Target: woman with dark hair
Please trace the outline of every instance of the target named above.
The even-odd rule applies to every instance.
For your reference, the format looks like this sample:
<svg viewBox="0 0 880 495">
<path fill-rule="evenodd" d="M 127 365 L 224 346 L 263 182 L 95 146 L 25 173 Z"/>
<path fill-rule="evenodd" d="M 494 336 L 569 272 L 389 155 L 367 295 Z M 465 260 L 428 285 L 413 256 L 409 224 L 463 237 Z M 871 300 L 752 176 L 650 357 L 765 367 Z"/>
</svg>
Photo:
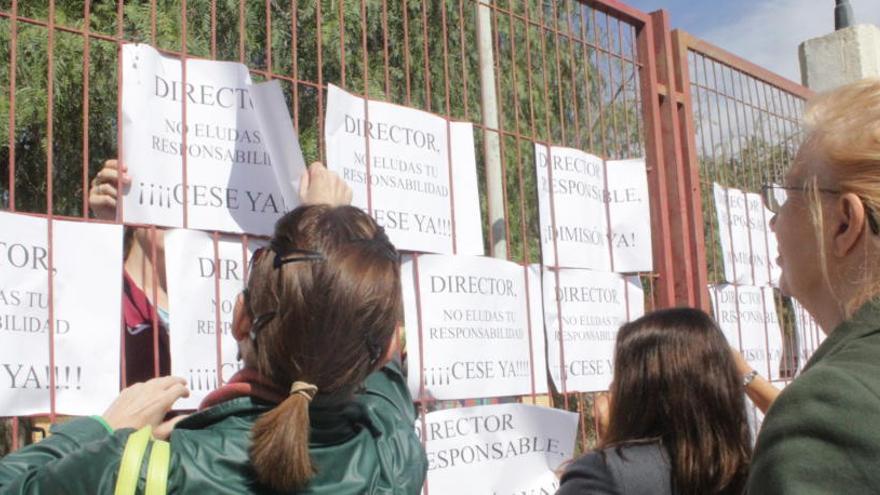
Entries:
<svg viewBox="0 0 880 495">
<path fill-rule="evenodd" d="M 607 430 L 601 440 L 599 449 L 573 462 L 564 473 L 558 494 L 683 495 L 741 494 L 745 485 L 751 453 L 751 444 L 745 409 L 742 380 L 723 334 L 709 316 L 696 309 L 677 308 L 653 312 L 623 326 L 617 338 Z"/>
<path fill-rule="evenodd" d="M 158 427 L 160 437 L 168 437 L 169 427 L 160 421 L 176 399 L 187 393 L 181 378 L 160 377 L 127 389 L 102 417 L 78 419 L 55 427 L 53 436 L 0 460 L 0 493 L 166 493 L 260 493 L 407 494 L 420 492 L 428 462 L 413 429 L 415 417 L 412 401 L 394 354 L 395 330 L 402 310 L 398 254 L 380 227 L 364 211 L 348 206 L 313 205 L 297 208 L 279 220 L 269 247 L 254 253 L 247 286 L 234 307 L 233 333 L 246 367 L 204 400 L 198 411 L 175 425 L 168 442 L 151 438 L 151 427 Z"/>
</svg>

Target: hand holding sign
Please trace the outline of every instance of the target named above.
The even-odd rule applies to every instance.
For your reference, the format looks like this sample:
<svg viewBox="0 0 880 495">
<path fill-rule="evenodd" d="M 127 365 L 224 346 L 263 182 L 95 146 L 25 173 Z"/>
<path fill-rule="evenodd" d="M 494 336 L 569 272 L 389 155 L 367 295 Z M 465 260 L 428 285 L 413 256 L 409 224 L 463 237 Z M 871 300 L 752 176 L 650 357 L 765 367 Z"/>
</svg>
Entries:
<svg viewBox="0 0 880 495">
<path fill-rule="evenodd" d="M 314 204 L 326 204 L 332 206 L 350 205 L 352 198 L 352 190 L 337 174 L 326 169 L 322 163 L 314 162 L 309 166 L 308 170 L 303 173 L 300 181 L 299 192 L 301 202 L 305 205 Z"/>
<path fill-rule="evenodd" d="M 127 173 L 127 168 L 114 159 L 105 161 L 104 166 L 96 175 L 92 181 L 89 193 L 89 203 L 90 209 L 96 218 L 113 222 L 116 218 L 118 192 L 116 187 L 121 183 L 124 187 L 128 187 L 131 182 L 131 178 Z"/>
</svg>

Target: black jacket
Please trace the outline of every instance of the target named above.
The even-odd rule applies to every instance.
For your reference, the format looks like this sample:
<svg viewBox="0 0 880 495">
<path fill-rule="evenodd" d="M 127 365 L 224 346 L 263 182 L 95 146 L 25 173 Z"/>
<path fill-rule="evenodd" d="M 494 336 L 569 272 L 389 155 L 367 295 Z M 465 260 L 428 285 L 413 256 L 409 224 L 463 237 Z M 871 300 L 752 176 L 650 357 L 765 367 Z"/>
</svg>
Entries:
<svg viewBox="0 0 880 495">
<path fill-rule="evenodd" d="M 619 448 L 610 448 L 590 453 L 573 462 L 565 471 L 556 495 L 673 495 L 671 484 L 670 466 L 665 449 L 658 442 L 649 444 L 631 445 Z"/>
</svg>

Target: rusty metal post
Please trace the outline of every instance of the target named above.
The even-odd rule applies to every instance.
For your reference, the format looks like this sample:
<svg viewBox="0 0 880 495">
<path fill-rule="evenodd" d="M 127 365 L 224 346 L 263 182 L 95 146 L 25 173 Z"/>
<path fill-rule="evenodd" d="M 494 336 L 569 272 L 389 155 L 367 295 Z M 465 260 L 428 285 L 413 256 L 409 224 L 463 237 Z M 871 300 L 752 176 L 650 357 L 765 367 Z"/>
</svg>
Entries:
<svg viewBox="0 0 880 495">
<path fill-rule="evenodd" d="M 670 226 L 666 163 L 663 145 L 662 124 L 660 108 L 660 92 L 657 77 L 654 27 L 650 21 L 639 27 L 637 34 L 638 56 L 641 63 L 640 78 L 642 101 L 642 109 L 645 131 L 645 145 L 651 208 L 652 234 L 654 265 L 657 278 L 654 288 L 656 293 L 654 297 L 658 307 L 671 307 L 676 305 L 675 288 L 675 274 L 670 235 Z"/>
</svg>

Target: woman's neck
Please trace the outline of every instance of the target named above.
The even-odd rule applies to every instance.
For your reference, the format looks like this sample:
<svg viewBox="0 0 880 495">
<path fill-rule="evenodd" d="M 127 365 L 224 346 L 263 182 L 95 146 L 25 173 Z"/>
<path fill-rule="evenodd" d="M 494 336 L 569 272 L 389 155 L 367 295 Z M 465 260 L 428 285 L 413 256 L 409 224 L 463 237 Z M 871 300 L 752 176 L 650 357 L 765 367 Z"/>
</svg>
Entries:
<svg viewBox="0 0 880 495">
<path fill-rule="evenodd" d="M 164 259 L 163 253 L 157 253 L 155 263 L 150 255 L 139 242 L 133 242 L 124 265 L 125 271 L 136 285 L 143 290 L 147 298 L 152 302 L 158 302 L 158 307 L 166 310 L 168 305 L 167 298 Z M 154 280 L 157 282 L 154 293 Z"/>
</svg>

